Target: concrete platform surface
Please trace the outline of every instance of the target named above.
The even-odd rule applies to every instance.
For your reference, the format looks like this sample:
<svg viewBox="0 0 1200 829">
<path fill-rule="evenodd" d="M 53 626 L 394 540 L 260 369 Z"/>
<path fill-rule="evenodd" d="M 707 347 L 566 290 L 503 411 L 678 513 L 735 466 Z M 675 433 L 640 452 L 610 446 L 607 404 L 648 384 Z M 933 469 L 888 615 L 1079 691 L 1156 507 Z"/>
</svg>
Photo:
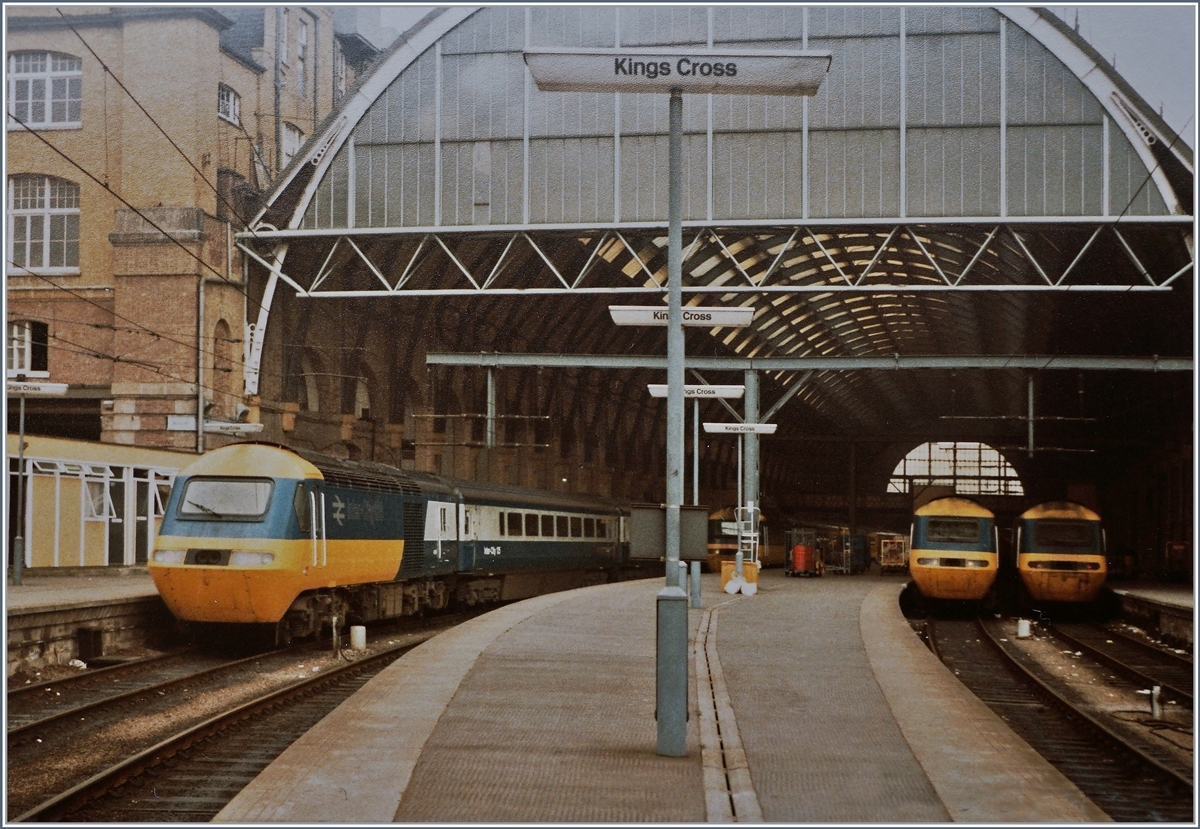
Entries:
<svg viewBox="0 0 1200 829">
<path fill-rule="evenodd" d="M 8 615 L 35 610 L 50 610 L 74 606 L 85 606 L 146 597 L 157 597 L 158 593 L 151 578 L 145 568 L 73 568 L 50 572 L 36 570 L 23 573 L 21 586 L 13 585 L 11 571 L 6 580 L 4 594 L 5 608 Z"/>
<path fill-rule="evenodd" d="M 1123 583 L 1109 584 L 1108 588 L 1114 593 L 1152 601 L 1169 606 L 1194 610 L 1194 593 L 1192 585 L 1178 584 L 1164 584 L 1131 582 Z"/>
<path fill-rule="evenodd" d="M 691 658 L 687 757 L 657 756 L 655 720 L 655 598 L 662 580 L 630 582 L 543 596 L 493 611 L 423 644 L 383 671 L 273 762 L 216 817 L 223 822 L 852 822 L 1100 822 L 1107 817 L 1015 735 L 924 647 L 897 609 L 902 578 L 860 575 L 787 580 L 779 571 L 766 571 L 756 596 L 730 596 L 720 591 L 717 576 L 703 576 L 703 608 L 689 610 Z"/>
</svg>

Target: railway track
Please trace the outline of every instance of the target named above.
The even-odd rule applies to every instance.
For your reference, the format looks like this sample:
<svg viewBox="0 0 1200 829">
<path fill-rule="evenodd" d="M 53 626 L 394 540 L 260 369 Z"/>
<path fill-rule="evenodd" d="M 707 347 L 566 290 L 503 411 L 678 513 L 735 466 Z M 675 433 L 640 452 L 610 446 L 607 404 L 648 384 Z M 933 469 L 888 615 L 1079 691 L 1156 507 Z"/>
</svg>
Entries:
<svg viewBox="0 0 1200 829">
<path fill-rule="evenodd" d="M 290 743 L 398 655 L 460 621 L 462 617 L 443 617 L 418 632 L 391 634 L 392 646 L 374 646 L 377 651 L 346 664 L 335 661 L 329 648 L 273 652 L 230 662 L 95 702 L 83 708 L 55 712 L 9 733 L 8 766 L 8 815 L 11 820 L 69 820 L 192 820 L 194 814 L 212 815 Z M 166 758 L 187 757 L 187 747 L 207 736 L 232 727 L 231 734 L 243 732 L 276 706 L 300 712 L 296 725 L 274 723 L 229 754 L 219 766 L 180 784 L 179 793 L 170 804 L 159 803 L 173 784 L 171 778 L 151 783 L 147 799 L 167 808 L 148 813 L 145 806 L 130 809 L 127 817 L 84 817 L 89 803 L 115 787 L 136 785 L 136 777 Z M 212 789 L 205 798 L 196 799 L 200 790 Z M 200 781 L 222 781 L 215 789 Z"/>
<path fill-rule="evenodd" d="M 1192 821 L 1193 785 L 1190 766 L 1155 755 L 1104 721 L 1096 712 L 1068 701 L 1062 689 L 1045 677 L 1001 641 L 1003 637 L 978 620 L 930 621 L 927 630 L 932 649 L 959 678 L 1018 734 L 1116 821 Z"/>
<path fill-rule="evenodd" d="M 1074 623 L 1055 623 L 1049 628 L 1052 634 L 1069 646 L 1110 667 L 1146 688 L 1158 684 L 1167 695 L 1189 708 L 1193 708 L 1194 675 L 1194 661 L 1093 623 Z"/>
</svg>

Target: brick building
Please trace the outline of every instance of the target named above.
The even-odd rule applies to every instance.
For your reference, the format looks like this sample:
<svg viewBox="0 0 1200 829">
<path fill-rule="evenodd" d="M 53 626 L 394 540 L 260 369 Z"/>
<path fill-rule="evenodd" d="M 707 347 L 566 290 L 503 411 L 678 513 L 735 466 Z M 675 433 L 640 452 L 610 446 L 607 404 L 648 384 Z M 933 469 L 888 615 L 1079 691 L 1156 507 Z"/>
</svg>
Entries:
<svg viewBox="0 0 1200 829">
<path fill-rule="evenodd" d="M 241 368 L 246 325 L 258 306 L 247 290 L 241 258 L 232 238 L 261 205 L 261 198 L 378 52 L 360 33 L 355 10 L 304 7 L 90 7 L 8 6 L 7 15 L 8 171 L 6 268 L 9 371 L 48 371 L 52 380 L 71 385 L 66 399 L 28 400 L 26 428 L 34 433 L 194 451 L 226 439 L 196 428 L 198 408 L 210 422 L 243 418 Z M 9 405 L 9 430 L 15 431 L 15 406 Z"/>
</svg>

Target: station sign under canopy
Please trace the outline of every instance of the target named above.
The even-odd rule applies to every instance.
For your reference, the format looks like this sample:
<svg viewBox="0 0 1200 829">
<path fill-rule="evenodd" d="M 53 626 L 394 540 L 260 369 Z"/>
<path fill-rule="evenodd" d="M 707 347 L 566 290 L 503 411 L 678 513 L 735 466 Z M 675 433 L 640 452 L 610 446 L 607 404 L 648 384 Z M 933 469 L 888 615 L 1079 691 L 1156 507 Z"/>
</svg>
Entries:
<svg viewBox="0 0 1200 829">
<path fill-rule="evenodd" d="M 774 434 L 777 428 L 777 424 L 746 423 L 715 423 L 705 422 L 703 426 L 706 433 L 747 434 Z"/>
<path fill-rule="evenodd" d="M 685 384 L 684 389 L 684 398 L 711 398 L 732 399 L 744 397 L 745 385 L 727 385 Z M 650 395 L 655 398 L 664 398 L 668 396 L 668 384 L 647 384 Z"/>
<path fill-rule="evenodd" d="M 15 396 L 48 397 L 53 396 L 65 396 L 68 390 L 68 384 L 64 383 L 36 382 L 31 382 L 15 380 L 7 380 L 6 395 Z"/>
<path fill-rule="evenodd" d="M 704 48 L 622 48 L 600 49 L 546 48 L 524 51 L 524 59 L 539 90 L 566 92 L 668 92 L 676 88 L 684 93 L 815 95 L 828 72 L 832 58 L 832 52 L 784 50 L 729 51 Z"/>
<path fill-rule="evenodd" d="M 682 325 L 687 326 L 712 327 L 745 327 L 750 325 L 754 312 L 754 307 L 733 307 L 729 308 L 713 307 L 685 306 L 682 310 Z M 651 325 L 666 326 L 668 322 L 668 308 L 664 306 L 623 306 L 613 305 L 608 308 L 614 324 L 621 326 Z"/>
</svg>

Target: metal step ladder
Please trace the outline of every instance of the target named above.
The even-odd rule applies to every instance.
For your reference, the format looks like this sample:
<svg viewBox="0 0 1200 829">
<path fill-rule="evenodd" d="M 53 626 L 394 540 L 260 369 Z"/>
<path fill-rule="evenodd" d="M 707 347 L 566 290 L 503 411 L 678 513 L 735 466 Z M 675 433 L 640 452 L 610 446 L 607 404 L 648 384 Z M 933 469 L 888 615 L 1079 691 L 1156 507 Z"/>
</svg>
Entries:
<svg viewBox="0 0 1200 829">
<path fill-rule="evenodd" d="M 753 562 L 757 566 L 759 562 L 759 519 L 760 511 L 751 503 L 746 507 L 740 507 L 735 511 L 738 545 L 737 552 L 742 562 Z"/>
</svg>

